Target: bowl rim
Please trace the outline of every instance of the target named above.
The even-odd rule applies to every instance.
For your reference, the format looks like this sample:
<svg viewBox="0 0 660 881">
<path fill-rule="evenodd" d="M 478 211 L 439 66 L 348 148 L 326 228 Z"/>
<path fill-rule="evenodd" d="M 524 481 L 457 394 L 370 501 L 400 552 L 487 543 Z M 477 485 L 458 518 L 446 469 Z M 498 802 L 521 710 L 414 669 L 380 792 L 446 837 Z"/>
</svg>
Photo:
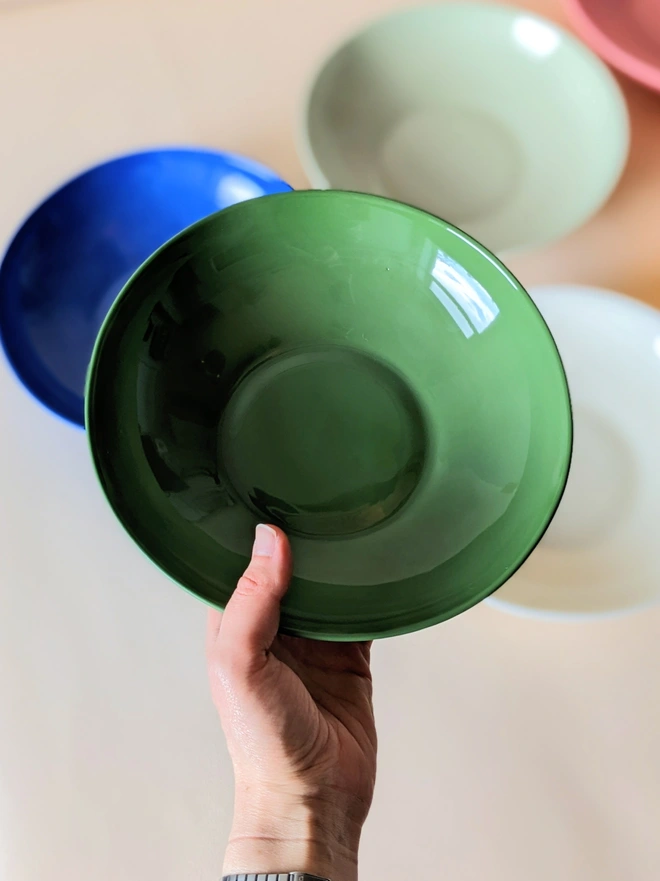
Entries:
<svg viewBox="0 0 660 881">
<path fill-rule="evenodd" d="M 526 253 L 561 240 L 578 229 L 603 208 L 619 184 L 629 158 L 631 139 L 631 125 L 629 108 L 619 82 L 602 58 L 573 32 L 555 21 L 532 10 L 506 3 L 477 0 L 445 0 L 445 2 L 436 2 L 395 9 L 370 19 L 337 39 L 307 73 L 297 106 L 294 122 L 294 136 L 295 148 L 306 177 L 313 189 L 338 189 L 328 178 L 322 168 L 312 145 L 310 126 L 312 101 L 316 87 L 325 71 L 344 49 L 362 39 L 371 31 L 389 21 L 401 20 L 430 10 L 469 9 L 493 15 L 506 15 L 511 19 L 521 16 L 533 19 L 556 32 L 564 44 L 569 46 L 598 72 L 603 88 L 609 94 L 610 112 L 616 113 L 616 125 L 621 139 L 618 159 L 613 165 L 610 181 L 592 206 L 558 234 L 520 243 L 498 251 L 506 256 Z M 580 0 L 564 0 L 569 3 Z"/>
<path fill-rule="evenodd" d="M 247 154 L 194 144 L 178 144 L 174 143 L 142 147 L 121 152 L 84 166 L 78 171 L 65 178 L 24 213 L 19 223 L 13 228 L 0 250 L 0 281 L 2 280 L 5 264 L 14 244 L 31 222 L 34 217 L 52 201 L 60 197 L 63 191 L 103 168 L 125 160 L 161 154 L 209 156 L 219 159 L 234 161 L 239 165 L 246 162 L 253 166 L 255 171 L 264 175 L 264 179 L 279 182 L 292 189 L 290 185 L 275 171 Z M 23 370 L 7 348 L 3 331 L 3 323 L 0 321 L 0 353 L 6 364 L 11 368 L 9 372 L 12 377 L 31 398 L 51 415 L 77 430 L 85 430 L 85 421 L 74 418 L 63 412 L 61 407 L 46 402 L 45 397 L 25 375 Z M 76 395 L 84 408 L 84 399 Z"/>
<path fill-rule="evenodd" d="M 605 61 L 622 74 L 649 89 L 660 92 L 660 61 L 655 65 L 630 52 L 608 34 L 603 31 L 597 21 L 587 11 L 582 0 L 563 0 L 567 15 L 578 34 L 584 38 L 586 44 Z"/>
<path fill-rule="evenodd" d="M 297 626 L 289 627 L 286 622 L 280 625 L 280 633 L 331 642 L 349 642 L 379 639 L 408 634 L 443 622 L 459 615 L 488 598 L 516 573 L 538 545 L 548 529 L 560 504 L 565 492 L 573 460 L 574 438 L 573 408 L 570 389 L 562 358 L 553 335 L 538 306 L 518 279 L 495 254 L 463 230 L 427 211 L 387 197 L 346 190 L 329 189 L 325 190 L 297 190 L 258 197 L 260 203 L 266 200 L 347 198 L 397 206 L 407 213 L 418 214 L 435 223 L 443 225 L 459 233 L 462 238 L 482 252 L 513 282 L 517 290 L 527 298 L 553 349 L 560 371 L 568 416 L 566 447 L 561 484 L 556 500 L 534 538 L 519 557 L 485 593 L 476 599 L 472 597 L 454 608 L 449 615 L 443 613 L 398 626 L 391 626 L 378 631 L 356 630 L 352 632 L 337 632 Z M 220 214 L 224 216 L 236 210 L 245 210 L 245 203 L 238 203 L 201 219 L 175 235 L 149 256 L 126 282 L 107 313 L 96 339 L 85 382 L 85 422 L 87 445 L 97 483 L 108 506 L 124 530 L 150 562 L 178 587 L 208 606 L 222 610 L 223 606 L 214 603 L 172 574 L 150 553 L 147 544 L 135 529 L 129 528 L 123 516 L 110 502 L 100 468 L 99 445 L 95 443 L 91 414 L 93 396 L 92 391 L 104 338 L 114 321 L 115 315 L 137 276 L 159 257 L 162 252 L 197 228 L 213 222 Z"/>
</svg>

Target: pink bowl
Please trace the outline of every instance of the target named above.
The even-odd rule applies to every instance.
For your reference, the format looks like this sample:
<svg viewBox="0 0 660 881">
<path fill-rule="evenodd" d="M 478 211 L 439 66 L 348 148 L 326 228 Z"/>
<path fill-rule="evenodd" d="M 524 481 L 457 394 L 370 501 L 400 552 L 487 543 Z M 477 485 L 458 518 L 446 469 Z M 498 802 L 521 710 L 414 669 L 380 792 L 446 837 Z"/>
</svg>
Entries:
<svg viewBox="0 0 660 881">
<path fill-rule="evenodd" d="M 660 0 L 564 0 L 568 14 L 577 32 L 604 60 L 624 74 L 650 88 L 660 92 Z"/>
</svg>

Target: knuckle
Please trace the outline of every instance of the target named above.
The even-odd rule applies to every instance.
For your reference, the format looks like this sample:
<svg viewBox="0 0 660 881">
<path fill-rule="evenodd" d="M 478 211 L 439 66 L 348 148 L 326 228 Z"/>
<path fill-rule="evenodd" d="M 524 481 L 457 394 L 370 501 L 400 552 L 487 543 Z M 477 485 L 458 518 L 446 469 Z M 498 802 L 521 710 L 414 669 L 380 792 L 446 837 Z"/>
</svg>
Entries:
<svg viewBox="0 0 660 881">
<path fill-rule="evenodd" d="M 251 567 L 241 577 L 237 583 L 234 593 L 237 597 L 251 598 L 264 592 L 267 588 L 267 581 L 258 570 Z"/>
</svg>

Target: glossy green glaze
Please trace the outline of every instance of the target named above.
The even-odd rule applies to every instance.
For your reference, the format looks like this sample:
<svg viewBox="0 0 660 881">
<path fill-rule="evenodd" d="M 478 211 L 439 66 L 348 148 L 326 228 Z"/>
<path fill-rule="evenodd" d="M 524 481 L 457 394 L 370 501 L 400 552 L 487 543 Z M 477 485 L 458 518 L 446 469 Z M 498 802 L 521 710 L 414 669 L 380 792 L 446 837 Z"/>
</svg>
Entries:
<svg viewBox="0 0 660 881">
<path fill-rule="evenodd" d="M 377 197 L 350 193 L 308 191 L 265 197 L 232 207 L 189 228 L 157 252 L 130 280 L 108 316 L 97 343 L 88 382 L 87 423 L 93 457 L 105 494 L 128 532 L 166 573 L 203 599 L 222 608 L 247 563 L 256 522 L 278 522 L 292 537 L 296 574 L 283 606 L 282 627 L 289 633 L 339 640 L 381 637 L 418 629 L 459 613 L 490 594 L 524 561 L 547 527 L 566 483 L 572 440 L 570 404 L 563 370 L 552 338 L 532 301 L 497 259 L 461 231 L 421 211 Z"/>
</svg>

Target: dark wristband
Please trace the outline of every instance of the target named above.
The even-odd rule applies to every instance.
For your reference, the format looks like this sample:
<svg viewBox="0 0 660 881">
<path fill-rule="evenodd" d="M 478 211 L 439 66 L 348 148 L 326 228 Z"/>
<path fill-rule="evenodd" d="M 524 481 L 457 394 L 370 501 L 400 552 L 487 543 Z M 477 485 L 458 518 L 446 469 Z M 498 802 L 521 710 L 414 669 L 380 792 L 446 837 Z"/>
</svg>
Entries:
<svg viewBox="0 0 660 881">
<path fill-rule="evenodd" d="M 329 881 L 329 879 L 307 873 L 294 871 L 287 873 L 265 873 L 233 874 L 223 876 L 222 881 Z"/>
</svg>

